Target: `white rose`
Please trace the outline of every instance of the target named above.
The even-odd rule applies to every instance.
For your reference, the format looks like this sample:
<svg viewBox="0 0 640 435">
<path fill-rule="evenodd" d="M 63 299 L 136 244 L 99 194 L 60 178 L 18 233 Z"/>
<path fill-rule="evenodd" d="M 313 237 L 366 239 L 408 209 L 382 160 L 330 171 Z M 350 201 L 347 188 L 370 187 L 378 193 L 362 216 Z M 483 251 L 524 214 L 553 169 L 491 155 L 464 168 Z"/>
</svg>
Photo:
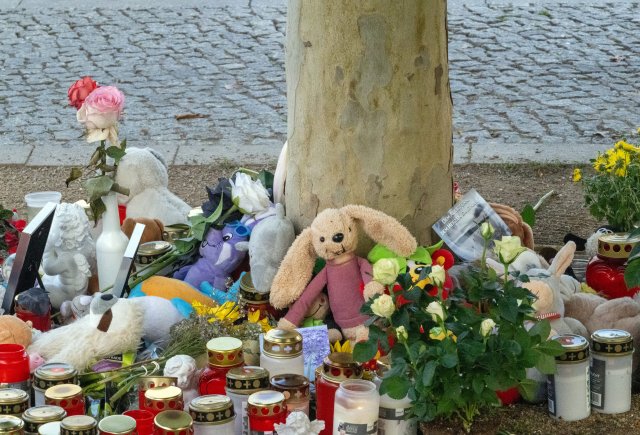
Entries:
<svg viewBox="0 0 640 435">
<path fill-rule="evenodd" d="M 480 328 L 480 332 L 483 337 L 485 337 L 489 335 L 493 330 L 493 329 L 496 325 L 495 321 L 491 318 L 487 318 L 481 322 Z"/>
<path fill-rule="evenodd" d="M 487 221 L 486 221 L 481 224 L 480 230 L 481 232 L 481 236 L 486 240 L 490 240 L 492 239 L 495 232 L 495 230 L 491 223 Z"/>
<path fill-rule="evenodd" d="M 495 243 L 494 251 L 501 263 L 505 265 L 508 265 L 514 262 L 517 257 L 523 252 L 526 251 L 526 248 L 521 246 L 521 242 L 518 236 L 503 236 L 501 241 L 496 240 Z"/>
<path fill-rule="evenodd" d="M 393 300 L 391 296 L 386 294 L 382 294 L 377 298 L 374 301 L 371 306 L 373 313 L 379 317 L 390 318 L 395 311 L 395 308 Z"/>
<path fill-rule="evenodd" d="M 405 327 L 404 326 L 400 326 L 396 328 L 396 335 L 399 341 L 403 343 L 407 341 L 408 337 L 408 333 Z"/>
<path fill-rule="evenodd" d="M 250 176 L 242 172 L 238 172 L 235 177 L 235 182 L 231 179 L 229 180 L 232 188 L 232 198 L 233 202 L 243 214 L 255 214 L 263 211 L 268 208 L 270 204 L 269 195 L 266 189 L 264 188 L 259 180 L 253 181 Z"/>
<path fill-rule="evenodd" d="M 440 320 L 444 321 L 446 317 L 442 304 L 436 301 L 429 303 L 426 309 L 426 313 L 431 314 L 434 322 L 439 322 Z"/>
<path fill-rule="evenodd" d="M 446 277 L 446 273 L 444 267 L 440 265 L 434 265 L 431 267 L 431 271 L 428 276 L 432 283 L 437 287 L 442 287 L 445 281 Z"/>
<path fill-rule="evenodd" d="M 383 258 L 374 263 L 373 268 L 373 279 L 381 284 L 386 285 L 390 285 L 394 283 L 399 273 L 399 267 L 398 262 L 394 259 L 387 258 Z"/>
</svg>

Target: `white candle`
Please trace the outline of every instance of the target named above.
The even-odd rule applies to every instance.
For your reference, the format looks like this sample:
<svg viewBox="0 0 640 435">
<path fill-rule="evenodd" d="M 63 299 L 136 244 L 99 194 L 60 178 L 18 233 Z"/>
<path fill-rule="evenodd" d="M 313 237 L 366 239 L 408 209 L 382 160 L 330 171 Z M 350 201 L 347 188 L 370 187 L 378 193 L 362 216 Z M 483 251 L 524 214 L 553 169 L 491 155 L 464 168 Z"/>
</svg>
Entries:
<svg viewBox="0 0 640 435">
<path fill-rule="evenodd" d="M 589 354 L 588 342 L 584 337 L 568 334 L 554 337 L 565 349 L 565 354 L 556 358 L 556 373 L 548 377 L 548 410 L 552 417 L 568 421 L 574 421 L 584 419 L 590 415 Z"/>
<path fill-rule="evenodd" d="M 380 402 L 380 397 L 373 382 L 364 380 L 347 380 L 342 382 L 335 396 L 333 426 L 333 434 L 342 435 L 361 434 L 378 433 L 377 425 Z"/>
<path fill-rule="evenodd" d="M 633 345 L 632 338 L 628 331 L 609 329 L 596 331 L 592 334 L 593 348 L 591 367 L 591 404 L 594 410 L 603 413 L 620 413 L 629 411 L 631 406 L 632 361 Z"/>
</svg>

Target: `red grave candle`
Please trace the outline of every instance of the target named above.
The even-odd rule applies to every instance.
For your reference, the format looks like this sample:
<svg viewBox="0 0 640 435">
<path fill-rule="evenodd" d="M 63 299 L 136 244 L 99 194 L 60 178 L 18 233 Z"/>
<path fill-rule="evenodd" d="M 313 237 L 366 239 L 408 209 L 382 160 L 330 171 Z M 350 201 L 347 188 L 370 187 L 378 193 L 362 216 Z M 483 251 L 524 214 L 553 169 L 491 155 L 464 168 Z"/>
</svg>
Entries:
<svg viewBox="0 0 640 435">
<path fill-rule="evenodd" d="M 18 388 L 23 390 L 29 392 L 29 381 L 30 377 L 29 364 L 29 358 L 23 346 L 19 344 L 0 344 L 0 384 L 9 384 L 5 387 L 14 388 Z"/>
<path fill-rule="evenodd" d="M 58 406 L 62 408 L 66 411 L 68 417 L 70 416 L 85 415 L 85 402 L 81 387 L 74 384 L 60 384 L 48 388 L 45 392 L 45 404 Z"/>
<path fill-rule="evenodd" d="M 225 395 L 226 377 L 228 371 L 233 368 L 243 366 L 244 362 L 242 347 L 242 341 L 232 337 L 219 337 L 211 340 L 207 343 L 208 359 L 208 366 L 201 374 L 199 380 L 199 391 L 200 395 L 220 394 Z"/>
<path fill-rule="evenodd" d="M 177 385 L 177 378 L 173 377 L 155 376 L 144 376 L 139 378 L 138 385 L 138 399 L 139 409 L 144 407 L 145 394 L 147 390 L 158 387 L 175 386 Z"/>
<path fill-rule="evenodd" d="M 632 297 L 640 290 L 640 286 L 628 290 L 624 280 L 624 275 L 626 268 L 626 262 L 635 244 L 640 241 L 640 237 L 628 239 L 628 234 L 621 233 L 619 234 L 607 234 L 603 235 L 598 238 L 598 251 L 597 256 L 592 259 L 587 266 L 586 273 L 586 281 L 589 286 L 606 297 L 611 299 L 623 297 L 627 296 Z"/>
<path fill-rule="evenodd" d="M 248 399 L 248 405 L 247 410 L 249 421 L 249 435 L 261 435 L 274 433 L 275 429 L 274 424 L 281 424 L 286 422 L 286 408 L 284 395 L 280 392 L 268 390 L 264 390 L 250 395 Z"/>
</svg>

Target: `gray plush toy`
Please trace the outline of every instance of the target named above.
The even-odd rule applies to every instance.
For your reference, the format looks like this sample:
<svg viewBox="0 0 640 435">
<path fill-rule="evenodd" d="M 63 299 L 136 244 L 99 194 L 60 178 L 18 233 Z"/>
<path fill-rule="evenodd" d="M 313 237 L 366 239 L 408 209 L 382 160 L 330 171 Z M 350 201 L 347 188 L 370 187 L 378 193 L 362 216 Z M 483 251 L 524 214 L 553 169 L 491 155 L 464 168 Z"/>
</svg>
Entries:
<svg viewBox="0 0 640 435">
<path fill-rule="evenodd" d="M 270 287 L 282 260 L 295 239 L 295 232 L 292 222 L 285 216 L 284 207 L 280 204 L 276 204 L 276 214 L 259 222 L 252 231 L 249 242 L 238 242 L 235 249 L 249 251 L 252 282 L 256 290 L 261 293 L 266 293 L 270 291 Z"/>
</svg>

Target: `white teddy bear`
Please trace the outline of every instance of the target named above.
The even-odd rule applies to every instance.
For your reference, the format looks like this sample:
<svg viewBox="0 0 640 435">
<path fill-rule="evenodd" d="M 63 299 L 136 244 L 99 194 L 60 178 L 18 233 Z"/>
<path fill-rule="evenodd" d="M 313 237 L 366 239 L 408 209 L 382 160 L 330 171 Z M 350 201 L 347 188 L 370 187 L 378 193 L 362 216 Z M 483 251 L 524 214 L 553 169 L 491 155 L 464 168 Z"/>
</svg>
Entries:
<svg viewBox="0 0 640 435">
<path fill-rule="evenodd" d="M 128 197 L 121 197 L 120 202 L 127 204 L 127 218 L 143 218 L 159 219 L 165 226 L 180 223 L 184 224 L 188 223 L 188 214 L 192 207 L 187 204 L 168 190 L 168 176 L 166 162 L 160 153 L 150 148 L 133 148 L 126 148 L 126 154 L 120 161 L 118 166 L 115 180 L 119 185 L 129 189 L 130 193 Z"/>
</svg>

